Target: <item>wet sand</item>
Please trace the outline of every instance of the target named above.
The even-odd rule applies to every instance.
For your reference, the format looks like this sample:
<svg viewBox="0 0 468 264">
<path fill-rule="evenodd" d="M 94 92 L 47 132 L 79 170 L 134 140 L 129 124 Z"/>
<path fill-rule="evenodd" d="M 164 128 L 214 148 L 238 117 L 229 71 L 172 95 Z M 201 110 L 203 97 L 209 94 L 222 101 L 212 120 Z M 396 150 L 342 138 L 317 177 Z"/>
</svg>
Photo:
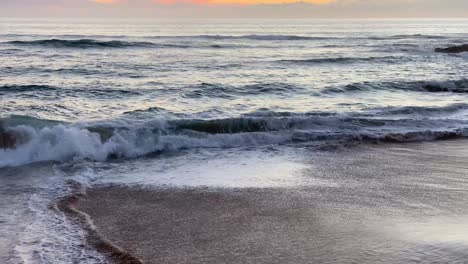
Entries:
<svg viewBox="0 0 468 264">
<path fill-rule="evenodd" d="M 361 146 L 335 151 L 312 151 L 306 159 L 308 165 L 303 174 L 321 184 L 282 188 L 168 188 L 128 186 L 95 186 L 86 190 L 86 194 L 62 201 L 62 210 L 72 209 L 70 215 L 80 215 L 88 224 L 92 244 L 100 246 L 101 252 L 119 252 L 109 257 L 120 263 L 365 263 L 465 263 L 468 259 L 468 228 L 465 224 L 468 219 L 468 152 L 466 139 L 425 143 L 393 144 L 370 146 Z"/>
</svg>

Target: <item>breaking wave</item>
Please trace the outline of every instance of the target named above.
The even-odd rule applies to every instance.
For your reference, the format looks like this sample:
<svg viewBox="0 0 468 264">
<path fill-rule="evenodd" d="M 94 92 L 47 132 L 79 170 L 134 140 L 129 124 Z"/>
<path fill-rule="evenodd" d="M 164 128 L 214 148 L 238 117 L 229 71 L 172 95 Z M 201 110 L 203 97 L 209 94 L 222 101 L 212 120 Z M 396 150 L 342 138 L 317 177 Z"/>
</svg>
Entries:
<svg viewBox="0 0 468 264">
<path fill-rule="evenodd" d="M 98 161 L 104 161 L 110 158 L 134 158 L 154 153 L 194 148 L 223 148 L 319 141 L 385 141 L 404 142 L 468 136 L 468 120 L 457 119 L 456 115 L 450 118 L 440 113 L 463 111 L 468 108 L 464 103 L 442 107 L 416 107 L 372 109 L 368 112 L 343 114 L 323 112 L 305 113 L 274 112 L 265 109 L 238 117 L 212 120 L 184 119 L 156 119 L 145 121 L 103 121 L 99 123 L 65 123 L 22 116 L 12 116 L 1 119 L 0 138 L 0 167 L 21 165 L 34 162 L 47 161 L 64 161 L 88 159 Z"/>
</svg>

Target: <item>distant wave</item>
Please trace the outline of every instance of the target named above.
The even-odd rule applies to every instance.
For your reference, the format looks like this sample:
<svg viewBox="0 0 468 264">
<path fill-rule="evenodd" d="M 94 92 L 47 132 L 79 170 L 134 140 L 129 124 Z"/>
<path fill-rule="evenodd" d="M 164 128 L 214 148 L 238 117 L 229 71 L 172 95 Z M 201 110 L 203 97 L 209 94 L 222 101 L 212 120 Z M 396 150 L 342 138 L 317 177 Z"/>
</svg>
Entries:
<svg viewBox="0 0 468 264">
<path fill-rule="evenodd" d="M 446 39 L 450 37 L 448 36 L 435 35 L 415 34 L 400 34 L 402 35 L 382 36 L 375 36 L 367 37 L 367 39 L 374 40 L 395 40 L 414 39 Z"/>
<path fill-rule="evenodd" d="M 25 37 L 44 38 L 35 40 L 21 40 L 9 41 L 10 44 L 23 45 L 39 45 L 62 46 L 72 47 L 81 46 L 121 47 L 132 46 L 137 46 L 158 45 L 157 43 L 142 41 L 126 41 L 127 36 L 111 35 L 79 35 L 75 34 L 57 35 L 23 34 L 0 34 L 0 36 L 11 38 L 20 38 Z M 156 36 L 141 36 L 140 39 L 175 39 L 226 40 L 237 40 L 241 39 L 259 41 L 296 41 L 313 40 L 354 39 L 387 40 L 410 39 L 446 39 L 451 38 L 450 36 L 415 34 L 383 36 L 361 36 L 357 37 L 331 36 L 290 35 L 286 34 L 250 34 L 248 35 L 202 35 Z M 117 40 L 107 40 L 109 39 L 119 39 Z"/>
<path fill-rule="evenodd" d="M 379 108 L 375 108 L 376 112 L 372 113 L 372 115 L 377 114 L 381 116 L 390 115 L 403 115 L 422 116 L 426 117 L 437 116 L 442 116 L 446 117 L 451 114 L 464 110 L 468 110 L 468 104 L 462 103 L 457 103 L 446 106 L 440 107 L 431 107 L 413 106 L 409 106 L 397 108 L 391 107 Z"/>
<path fill-rule="evenodd" d="M 253 46 L 248 46 L 229 44 L 221 44 L 217 43 L 211 44 L 196 43 L 192 44 L 168 43 L 163 43 L 147 41 L 127 41 L 123 36 L 108 36 L 118 40 L 97 39 L 92 36 L 80 35 L 64 35 L 63 38 L 56 38 L 29 40 L 17 40 L 2 42 L 10 45 L 21 46 L 35 46 L 59 48 L 149 48 L 237 48 L 248 47 L 253 48 Z M 403 35 L 376 37 L 350 37 L 318 36 L 288 35 L 259 35 L 206 35 L 184 36 L 163 36 L 141 37 L 146 40 L 157 39 L 166 39 L 207 40 L 217 40 L 221 41 L 226 40 L 241 40 L 264 41 L 304 41 L 327 40 L 339 39 L 343 40 L 348 39 L 392 40 L 393 39 L 424 38 L 429 39 L 442 39 L 447 37 L 415 34 L 416 35 Z M 78 39 L 68 39 L 73 37 L 78 37 Z M 93 36 L 96 37 L 105 37 L 103 36 Z"/>
<path fill-rule="evenodd" d="M 447 36 L 434 35 L 416 34 L 399 35 L 383 36 L 365 36 L 353 37 L 331 36 L 319 36 L 297 35 L 270 34 L 269 34 L 253 34 L 249 35 L 197 35 L 189 36 L 191 35 L 183 36 L 154 36 L 150 38 L 187 38 L 210 39 L 222 40 L 237 39 L 241 39 L 261 41 L 293 41 L 316 40 L 322 40 L 345 39 L 359 39 L 382 40 L 387 40 L 410 39 L 443 39 L 450 38 Z"/>
<path fill-rule="evenodd" d="M 239 45 L 203 44 L 182 44 L 162 43 L 158 43 L 138 41 L 132 41 L 110 40 L 108 41 L 92 39 L 78 39 L 74 40 L 64 39 L 41 39 L 43 40 L 20 41 L 13 41 L 3 42 L 11 45 L 22 46 L 36 46 L 58 48 L 110 48 L 159 48 L 212 48 L 216 49 L 227 48 L 239 48 L 244 46 Z"/>
<path fill-rule="evenodd" d="M 336 37 L 314 36 L 295 35 L 269 34 L 261 34 L 239 35 L 175 35 L 147 36 L 142 36 L 139 38 L 152 39 L 217 39 L 221 40 L 226 39 L 240 39 L 263 40 L 315 40 L 335 38 Z M 53 35 L 29 34 L 0 34 L 0 36 L 5 37 L 12 38 L 25 37 L 44 38 L 57 39 L 64 38 L 68 39 L 73 38 L 84 39 L 107 38 L 120 39 L 124 39 L 128 37 L 124 35 L 89 35 L 75 34 Z"/>
<path fill-rule="evenodd" d="M 33 34 L 29 33 L 27 34 L 0 34 L 1 37 L 12 38 L 22 38 L 26 37 L 41 38 L 47 38 L 51 39 L 56 38 L 107 38 L 112 38 L 123 39 L 129 37 L 126 35 L 117 35 L 95 34 L 44 34 Z"/>
<path fill-rule="evenodd" d="M 84 123 L 70 124 L 24 116 L 12 116 L 0 119 L 0 133 L 3 139 L 3 147 L 15 144 L 15 149 L 0 149 L 0 167 L 13 166 L 42 161 L 63 161 L 85 159 L 101 161 L 118 157 L 134 158 L 153 153 L 191 148 L 222 148 L 318 141 L 385 141 L 400 142 L 430 140 L 468 136 L 468 121 L 440 115 L 445 112 L 453 112 L 467 110 L 467 105 L 459 105 L 440 107 L 428 107 L 374 109 L 367 113 L 352 113 L 344 115 L 337 113 L 277 113 L 265 110 L 234 118 L 210 120 L 186 119 L 155 119 L 142 122 L 120 120 L 97 123 Z"/>
<path fill-rule="evenodd" d="M 194 38 L 213 39 L 221 40 L 226 39 L 243 39 L 263 41 L 277 41 L 275 40 L 281 41 L 288 40 L 292 41 L 305 40 L 317 40 L 330 39 L 330 37 L 317 37 L 313 36 L 291 35 L 266 35 L 254 34 L 252 35 L 241 35 L 237 36 L 233 35 L 209 35 L 189 36 L 186 37 L 190 37 Z"/>
<path fill-rule="evenodd" d="M 408 39 L 412 38 L 419 39 L 444 39 L 448 38 L 446 36 L 434 35 L 416 34 L 404 34 L 400 35 L 394 35 L 389 38 L 396 39 Z"/>
<path fill-rule="evenodd" d="M 288 40 L 292 41 L 303 40 L 320 40 L 343 39 L 369 39 L 380 40 L 403 39 L 443 39 L 450 38 L 447 36 L 418 34 L 390 35 L 392 36 L 373 36 L 365 37 L 367 36 L 352 37 L 330 36 L 319 36 L 297 35 L 267 34 L 253 34 L 249 35 L 209 35 L 187 36 L 176 36 L 176 38 L 194 38 L 217 39 L 247 39 L 251 40 L 272 41 L 279 40 L 277 41 Z M 153 38 L 169 38 L 169 36 L 156 36 Z"/>
<path fill-rule="evenodd" d="M 299 92 L 305 89 L 294 85 L 284 83 L 265 83 L 253 84 L 241 86 L 229 86 L 217 84 L 207 83 L 202 83 L 185 92 L 183 96 L 187 98 L 199 98 L 203 97 L 220 98 L 231 98 L 237 96 L 247 96 L 267 94 L 282 95 L 289 94 L 295 92 Z"/>
<path fill-rule="evenodd" d="M 101 88 L 63 88 L 47 85 L 0 85 L 0 95 L 11 95 L 20 96 L 39 97 L 44 96 L 61 98 L 65 96 L 82 96 L 87 98 L 91 97 L 102 98 L 115 98 L 127 96 L 132 96 L 141 95 L 141 91 L 136 89 L 132 90 L 119 89 Z"/>
<path fill-rule="evenodd" d="M 168 92 L 180 92 L 180 90 L 171 90 L 171 88 L 137 89 L 139 88 L 123 89 L 110 88 L 104 87 L 100 88 L 96 87 L 66 87 L 66 88 L 47 85 L 38 85 L 0 85 L 0 95 L 25 96 L 31 97 L 52 96 L 58 97 L 75 96 L 81 96 L 87 98 L 93 97 L 101 99 L 104 98 L 116 98 L 128 96 L 137 96 L 159 91 Z M 240 96 L 271 95 L 275 95 L 279 96 L 294 93 L 306 92 L 305 88 L 286 83 L 261 83 L 238 86 L 212 83 L 200 83 L 200 84 L 182 89 L 181 96 L 188 98 L 224 98 L 228 99 Z"/>
<path fill-rule="evenodd" d="M 450 37 L 448 36 L 417 34 L 408 34 L 384 36 L 359 36 L 354 37 L 332 36 L 328 36 L 324 35 L 320 36 L 281 34 L 258 34 L 236 35 L 210 35 L 207 34 L 203 35 L 184 35 L 172 36 L 168 35 L 154 36 L 143 36 L 140 38 L 151 39 L 201 39 L 220 40 L 241 39 L 263 41 L 286 41 L 315 40 L 349 39 L 372 39 L 376 40 L 397 39 L 445 39 Z M 105 35 L 62 35 L 54 37 L 74 38 L 116 38 L 120 39 L 125 38 L 125 36 Z M 29 35 L 17 35 L 16 37 L 29 36 Z M 31 35 L 34 37 L 39 37 L 42 35 Z M 14 37 L 14 35 L 8 37 Z M 48 36 L 53 37 L 55 36 Z"/>
<path fill-rule="evenodd" d="M 289 35 L 254 35 L 234 36 L 212 35 L 184 36 L 166 36 L 146 37 L 142 38 L 147 40 L 156 39 L 183 39 L 192 40 L 196 39 L 203 40 L 207 40 L 208 43 L 200 43 L 200 41 L 192 43 L 163 43 L 147 41 L 127 41 L 119 39 L 120 40 L 104 40 L 88 38 L 92 36 L 83 35 L 81 39 L 67 39 L 70 37 L 79 37 L 81 36 L 65 35 L 66 39 L 57 38 L 30 40 L 18 40 L 3 42 L 5 44 L 19 46 L 33 46 L 57 48 L 76 48 L 80 49 L 93 48 L 172 48 L 186 49 L 191 48 L 209 48 L 213 49 L 234 48 L 257 48 L 253 45 L 248 45 L 220 43 L 209 43 L 208 41 L 212 42 L 215 40 L 237 40 L 241 39 L 261 41 L 282 41 L 314 40 L 329 39 L 326 37 L 313 37 Z"/>
<path fill-rule="evenodd" d="M 109 70 L 94 69 L 89 67 L 77 68 L 79 67 L 61 68 L 55 68 L 39 67 L 31 66 L 15 67 L 11 67 L 7 66 L 7 67 L 0 68 L 0 73 L 20 75 L 33 73 L 34 74 L 39 73 L 39 74 L 43 73 L 52 74 L 71 74 L 83 76 L 86 75 L 109 74 Z"/>
<path fill-rule="evenodd" d="M 464 93 L 468 93 L 468 79 L 462 79 L 458 80 L 436 81 L 429 81 L 387 82 L 368 82 L 356 83 L 347 85 L 340 87 L 329 87 L 322 90 L 323 93 L 334 93 L 357 92 L 369 91 L 376 90 L 376 91 L 383 90 L 397 90 L 408 91 L 431 92 L 443 92 Z"/>
<path fill-rule="evenodd" d="M 278 60 L 277 62 L 283 63 L 294 64 L 302 64 L 311 65 L 315 64 L 336 63 L 346 63 L 369 62 L 380 62 L 393 63 L 397 62 L 406 61 L 410 59 L 408 57 L 388 56 L 382 57 L 340 57 L 324 58 L 302 59 Z"/>
<path fill-rule="evenodd" d="M 114 48 L 137 47 L 149 47 L 155 45 L 150 42 L 133 42 L 112 40 L 110 41 L 103 41 L 91 39 L 66 40 L 64 39 L 45 39 L 43 40 L 21 41 L 11 41 L 7 42 L 8 44 L 22 46 L 42 46 L 58 48 Z"/>
<path fill-rule="evenodd" d="M 96 67 L 91 67 L 87 65 L 70 65 L 67 67 L 56 67 L 59 66 L 65 66 L 60 63 L 51 63 L 47 66 L 41 65 L 36 66 L 28 65 L 24 65 L 0 67 L 0 75 L 5 74 L 18 76 L 19 75 L 32 75 L 43 74 L 59 76 L 62 75 L 88 76 L 93 75 L 101 77 L 117 77 L 140 78 L 146 77 L 145 73 L 153 67 L 149 65 L 145 65 L 123 64 L 118 67 L 104 67 L 100 66 Z M 63 59 L 64 61 L 63 55 L 46 55 L 46 52 L 39 55 L 44 60 L 48 60 L 52 57 L 55 59 Z M 17 53 L 21 55 L 21 52 Z"/>
<path fill-rule="evenodd" d="M 56 91 L 57 89 L 58 88 L 52 86 L 46 85 L 1 85 L 0 88 L 0 94 L 14 93 L 18 93 L 34 91 Z"/>
</svg>

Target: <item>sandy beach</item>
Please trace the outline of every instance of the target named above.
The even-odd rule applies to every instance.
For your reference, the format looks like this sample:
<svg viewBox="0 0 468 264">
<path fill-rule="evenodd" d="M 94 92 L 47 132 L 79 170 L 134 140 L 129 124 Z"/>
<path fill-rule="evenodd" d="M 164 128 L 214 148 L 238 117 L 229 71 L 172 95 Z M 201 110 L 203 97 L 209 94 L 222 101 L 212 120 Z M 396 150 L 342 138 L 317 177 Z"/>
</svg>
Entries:
<svg viewBox="0 0 468 264">
<path fill-rule="evenodd" d="M 95 186 L 87 189 L 85 194 L 69 201 L 68 205 L 77 211 L 87 216 L 97 232 L 96 236 L 114 246 L 122 252 L 142 263 L 411 263 L 462 263 L 467 258 L 468 240 L 468 229 L 464 224 L 467 218 L 468 189 L 465 140 L 449 140 L 436 142 L 358 146 L 348 149 L 323 152 L 311 151 L 305 176 L 330 184 L 281 188 L 215 188 L 211 187 L 185 188 L 130 186 L 117 185 L 109 186 Z"/>
</svg>

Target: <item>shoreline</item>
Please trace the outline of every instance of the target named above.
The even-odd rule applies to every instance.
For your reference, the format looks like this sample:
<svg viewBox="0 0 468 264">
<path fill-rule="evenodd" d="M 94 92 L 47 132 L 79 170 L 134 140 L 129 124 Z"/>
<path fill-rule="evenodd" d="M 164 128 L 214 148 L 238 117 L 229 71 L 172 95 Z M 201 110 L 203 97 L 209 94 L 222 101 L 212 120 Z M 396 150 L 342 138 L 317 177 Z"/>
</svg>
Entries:
<svg viewBox="0 0 468 264">
<path fill-rule="evenodd" d="M 446 262 L 463 260 L 468 246 L 468 237 L 458 234 L 462 225 L 468 217 L 466 189 L 464 174 L 467 168 L 464 164 L 468 153 L 463 147 L 467 140 L 444 141 L 357 147 L 342 151 L 319 152 L 324 155 L 311 156 L 309 162 L 311 168 L 304 171 L 305 176 L 323 180 L 324 185 L 295 186 L 270 188 L 252 187 L 247 188 L 202 186 L 198 187 L 187 187 L 103 184 L 92 186 L 84 191 L 79 184 L 75 185 L 73 194 L 59 201 L 56 207 L 81 225 L 88 234 L 88 243 L 115 263 L 297 263 L 352 263 L 405 263 L 417 258 L 422 263 Z"/>
<path fill-rule="evenodd" d="M 86 192 L 83 186 L 77 182 L 72 182 L 70 185 L 72 189 L 72 194 L 61 199 L 52 204 L 53 209 L 64 213 L 67 218 L 76 224 L 79 225 L 86 234 L 86 240 L 89 245 L 96 249 L 99 253 L 104 255 L 111 263 L 120 264 L 142 264 L 143 262 L 139 259 L 129 254 L 108 240 L 98 232 L 93 224 L 90 216 L 76 207 L 82 198 L 86 196 Z"/>
<path fill-rule="evenodd" d="M 209 232 L 213 231 L 215 238 L 226 242 L 224 236 L 235 237 L 237 231 L 237 227 L 245 228 L 245 221 L 249 222 L 251 218 L 283 218 L 287 222 L 301 214 L 297 209 L 286 206 L 295 204 L 284 200 L 297 195 L 296 191 L 301 192 L 302 190 L 289 188 L 284 190 L 269 188 L 195 188 L 191 187 L 183 188 L 154 188 L 150 189 L 132 186 L 116 185 L 104 185 L 91 187 L 89 191 L 93 193 L 91 197 L 84 193 L 71 195 L 58 202 L 58 209 L 64 212 L 67 216 L 77 220 L 79 225 L 87 232 L 88 243 L 105 256 L 113 263 L 137 264 L 142 263 L 221 263 L 213 260 L 203 260 L 203 258 L 213 258 L 205 256 L 193 262 L 191 258 L 184 258 L 183 252 L 188 252 L 187 248 L 194 249 L 200 246 L 205 250 L 210 251 L 203 243 L 219 243 L 211 240 L 210 233 L 207 238 L 197 227 Z M 200 217 L 200 222 L 195 223 L 188 221 L 190 232 L 195 238 L 192 245 L 178 245 L 182 247 L 186 246 L 184 251 L 176 249 L 171 238 L 166 236 L 159 242 L 153 241 L 155 248 L 166 247 L 163 251 L 167 254 L 167 249 L 171 248 L 178 253 L 162 257 L 156 261 L 147 256 L 141 257 L 109 240 L 112 235 L 103 235 L 98 231 L 99 227 L 104 228 L 103 224 L 94 228 L 92 217 L 85 212 L 90 208 L 83 209 L 83 204 L 96 201 L 95 195 L 111 195 L 109 196 L 124 194 L 120 198 L 141 202 L 148 199 L 157 199 L 165 200 L 176 207 L 181 206 L 185 208 L 193 207 L 213 213 L 212 219 L 220 213 L 221 222 L 228 221 L 221 227 L 214 225 L 206 225 L 202 222 L 207 220 L 201 212 L 182 212 L 183 215 L 195 215 L 195 219 Z M 239 263 L 237 257 L 230 255 L 229 250 L 221 250 L 223 256 L 234 259 L 225 263 Z M 271 210 L 271 201 L 278 201 L 283 200 L 284 204 L 280 205 L 283 210 Z M 146 216 L 159 213 L 153 208 L 147 210 L 138 207 L 137 211 L 146 211 Z M 258 202 L 258 198 L 266 206 L 260 207 L 253 203 Z M 134 231 L 143 234 L 149 230 L 143 229 Z M 279 199 L 274 197 L 282 192 L 285 196 Z M 179 214 L 176 222 L 186 217 Z M 123 200 L 119 200 L 117 207 L 122 205 Z M 154 216 L 152 223 L 159 222 Z M 255 219 L 256 224 L 265 224 Z M 120 212 L 118 217 L 128 214 Z M 163 215 L 171 217 L 166 211 Z M 150 247 L 144 250 L 150 253 Z M 150 224 L 144 227 L 151 229 Z M 136 223 L 140 220 L 132 218 Z M 221 230 L 222 234 L 216 234 Z M 218 249 L 214 248 L 217 254 Z M 135 213 L 130 215 L 135 217 Z"/>
</svg>

